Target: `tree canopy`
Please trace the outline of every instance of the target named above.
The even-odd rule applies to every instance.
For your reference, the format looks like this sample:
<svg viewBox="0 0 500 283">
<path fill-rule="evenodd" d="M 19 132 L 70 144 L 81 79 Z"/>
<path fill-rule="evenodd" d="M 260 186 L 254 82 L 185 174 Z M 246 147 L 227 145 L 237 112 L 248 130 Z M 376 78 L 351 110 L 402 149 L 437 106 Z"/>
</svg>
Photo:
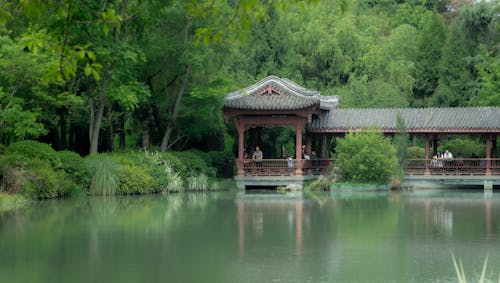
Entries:
<svg viewBox="0 0 500 283">
<path fill-rule="evenodd" d="M 407 0 L 348 1 L 292 0 L 112 0 L 104 1 L 88 0 L 74 1 L 0 0 L 0 101 L 0 142 L 7 145 L 16 141 L 34 139 L 51 144 L 57 149 L 71 149 L 82 154 L 119 149 L 157 146 L 162 150 L 195 148 L 205 151 L 227 149 L 228 145 L 223 139 L 228 130 L 221 117 L 222 100 L 227 92 L 247 86 L 271 74 L 289 78 L 306 87 L 319 90 L 325 95 L 339 95 L 340 107 L 378 107 L 481 106 L 500 105 L 499 0 L 485 1 L 447 0 L 441 1 Z"/>
</svg>

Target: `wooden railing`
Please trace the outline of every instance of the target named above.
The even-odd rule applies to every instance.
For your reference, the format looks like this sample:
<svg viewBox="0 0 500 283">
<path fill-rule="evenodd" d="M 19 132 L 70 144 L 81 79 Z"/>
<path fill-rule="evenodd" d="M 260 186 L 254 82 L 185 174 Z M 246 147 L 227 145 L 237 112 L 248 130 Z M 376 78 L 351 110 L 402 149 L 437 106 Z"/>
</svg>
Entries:
<svg viewBox="0 0 500 283">
<path fill-rule="evenodd" d="M 417 175 L 421 175 L 425 174 L 426 164 L 430 174 L 435 175 L 483 175 L 487 174 L 496 175 L 500 175 L 500 158 L 492 158 L 488 159 L 484 158 L 466 158 L 462 159 L 445 160 L 441 159 L 411 159 L 406 167 L 405 174 Z"/>
<path fill-rule="evenodd" d="M 500 175 L 500 158 L 493 158 L 489 159 L 483 158 L 466 158 L 462 159 L 445 160 L 423 159 L 409 159 L 405 170 L 405 174 L 410 175 L 426 175 L 426 161 L 427 163 L 428 173 L 432 175 L 484 175 L 488 174 L 495 175 Z M 330 173 L 335 163 L 335 159 L 317 159 L 307 160 L 285 159 L 265 159 L 261 161 L 249 160 L 237 160 L 237 166 L 245 176 L 294 176 L 298 165 L 302 165 L 302 169 L 303 175 L 326 175 Z"/>
<path fill-rule="evenodd" d="M 329 173 L 329 168 L 333 161 L 329 159 L 315 159 L 307 160 L 285 159 L 265 159 L 261 161 L 251 160 L 237 160 L 237 167 L 242 170 L 244 176 L 291 176 L 295 175 L 296 169 L 301 166 L 303 175 L 325 175 Z"/>
</svg>

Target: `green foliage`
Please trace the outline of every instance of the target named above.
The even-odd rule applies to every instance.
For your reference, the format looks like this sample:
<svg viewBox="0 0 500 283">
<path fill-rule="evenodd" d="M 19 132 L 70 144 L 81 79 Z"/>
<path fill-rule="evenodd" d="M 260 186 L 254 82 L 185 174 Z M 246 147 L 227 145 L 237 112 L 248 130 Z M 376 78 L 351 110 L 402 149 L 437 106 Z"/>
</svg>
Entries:
<svg viewBox="0 0 500 283">
<path fill-rule="evenodd" d="M 417 146 L 410 146 L 412 147 L 408 147 L 408 158 L 411 159 L 424 159 L 425 157 L 425 149 L 421 147 Z"/>
<path fill-rule="evenodd" d="M 367 183 L 387 184 L 390 180 L 398 171 L 398 162 L 395 147 L 391 144 L 390 140 L 386 138 L 380 133 L 369 131 L 370 132 L 350 133 L 343 139 L 337 139 L 337 160 L 336 164 L 340 172 L 341 179 L 346 182 Z"/>
<path fill-rule="evenodd" d="M 29 140 L 25 140 L 27 141 L 22 141 L 11 144 L 7 149 L 7 154 L 11 154 L 16 153 L 31 158 L 35 158 L 46 161 L 54 169 L 61 169 L 63 166 L 61 161 L 55 150 L 47 144 Z"/>
<path fill-rule="evenodd" d="M 121 166 L 118 171 L 117 177 L 119 181 L 119 185 L 117 193 L 122 194 L 141 194 L 152 193 L 157 187 L 155 180 L 147 171 L 136 166 Z"/>
<path fill-rule="evenodd" d="M 184 166 L 180 171 L 181 175 L 191 175 L 196 176 L 202 173 L 207 175 L 211 177 L 215 177 L 216 169 L 208 166 L 203 159 L 196 154 L 190 151 L 184 151 L 182 152 L 170 152 L 173 156 L 177 157 Z"/>
<path fill-rule="evenodd" d="M 81 186 L 84 190 L 88 190 L 90 186 L 90 172 L 85 165 L 84 160 L 81 156 L 73 152 L 66 150 L 61 151 L 57 151 L 57 155 L 61 161 L 62 165 L 62 169 L 73 182 Z"/>
<path fill-rule="evenodd" d="M 91 183 L 89 193 L 95 195 L 115 195 L 119 188 L 119 179 L 118 174 L 119 166 L 117 163 L 107 156 L 99 155 L 94 155 L 96 156 L 91 156 L 85 159 L 85 165 L 91 174 Z"/>
<path fill-rule="evenodd" d="M 438 152 L 444 152 L 447 148 L 456 158 L 460 154 L 465 158 L 474 156 L 479 157 L 485 157 L 485 146 L 484 141 L 477 139 L 459 138 L 455 138 L 446 141 L 438 147 Z"/>
<path fill-rule="evenodd" d="M 229 151 L 209 151 L 208 154 L 210 157 L 211 161 L 211 165 L 216 168 L 218 173 L 223 172 L 224 169 L 227 163 L 234 158 L 233 154 Z"/>
<path fill-rule="evenodd" d="M 0 155 L 2 155 L 6 152 L 7 148 L 5 145 L 1 144 L 0 145 Z"/>
<path fill-rule="evenodd" d="M 0 174 L 3 183 L 2 186 L 3 190 L 12 193 L 19 193 L 27 197 L 35 199 L 43 199 L 60 197 L 68 195 L 68 191 L 73 189 L 75 184 L 69 180 L 64 172 L 54 170 L 48 162 L 36 158 L 32 158 L 18 153 L 13 153 L 4 155 L 0 157 Z"/>
</svg>

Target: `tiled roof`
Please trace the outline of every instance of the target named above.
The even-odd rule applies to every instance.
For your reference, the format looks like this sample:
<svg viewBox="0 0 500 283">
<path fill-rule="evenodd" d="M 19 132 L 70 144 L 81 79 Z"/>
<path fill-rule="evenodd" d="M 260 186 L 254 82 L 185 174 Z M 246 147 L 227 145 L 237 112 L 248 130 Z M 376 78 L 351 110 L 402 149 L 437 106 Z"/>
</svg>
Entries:
<svg viewBox="0 0 500 283">
<path fill-rule="evenodd" d="M 463 107 L 461 108 L 411 108 L 377 109 L 333 109 L 325 113 L 325 116 L 319 119 L 315 119 L 312 123 L 310 130 L 315 131 L 324 131 L 341 132 L 371 127 L 375 126 L 379 129 L 385 131 L 397 131 L 396 123 L 398 112 L 403 117 L 408 131 L 425 131 L 429 132 L 436 131 L 466 131 L 500 130 L 500 107 Z"/>
<path fill-rule="evenodd" d="M 299 109 L 315 105 L 319 105 L 323 108 L 337 107 L 338 101 L 337 97 L 332 96 L 327 99 L 321 96 L 319 92 L 307 89 L 285 78 L 280 78 L 276 76 L 269 76 L 255 84 L 240 91 L 236 91 L 228 94 L 224 101 L 224 108 L 255 110 L 286 110 Z"/>
</svg>

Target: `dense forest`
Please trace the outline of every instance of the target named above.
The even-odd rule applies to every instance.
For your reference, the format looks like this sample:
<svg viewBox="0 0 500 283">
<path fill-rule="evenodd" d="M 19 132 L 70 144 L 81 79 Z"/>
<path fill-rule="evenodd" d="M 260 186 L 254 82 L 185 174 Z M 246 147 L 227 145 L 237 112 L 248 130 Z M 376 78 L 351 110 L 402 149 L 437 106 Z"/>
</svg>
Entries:
<svg viewBox="0 0 500 283">
<path fill-rule="evenodd" d="M 269 75 L 287 77 L 308 88 L 320 90 L 323 95 L 339 95 L 340 107 L 423 107 L 500 106 L 500 6 L 498 1 L 446 0 L 309 0 L 63 0 L 0 0 L 0 143 L 7 145 L 17 141 L 31 139 L 50 144 L 57 150 L 67 149 L 84 154 L 131 148 L 157 148 L 163 151 L 195 148 L 204 151 L 232 148 L 231 134 L 221 116 L 222 101 L 226 93 L 249 85 Z"/>
</svg>

